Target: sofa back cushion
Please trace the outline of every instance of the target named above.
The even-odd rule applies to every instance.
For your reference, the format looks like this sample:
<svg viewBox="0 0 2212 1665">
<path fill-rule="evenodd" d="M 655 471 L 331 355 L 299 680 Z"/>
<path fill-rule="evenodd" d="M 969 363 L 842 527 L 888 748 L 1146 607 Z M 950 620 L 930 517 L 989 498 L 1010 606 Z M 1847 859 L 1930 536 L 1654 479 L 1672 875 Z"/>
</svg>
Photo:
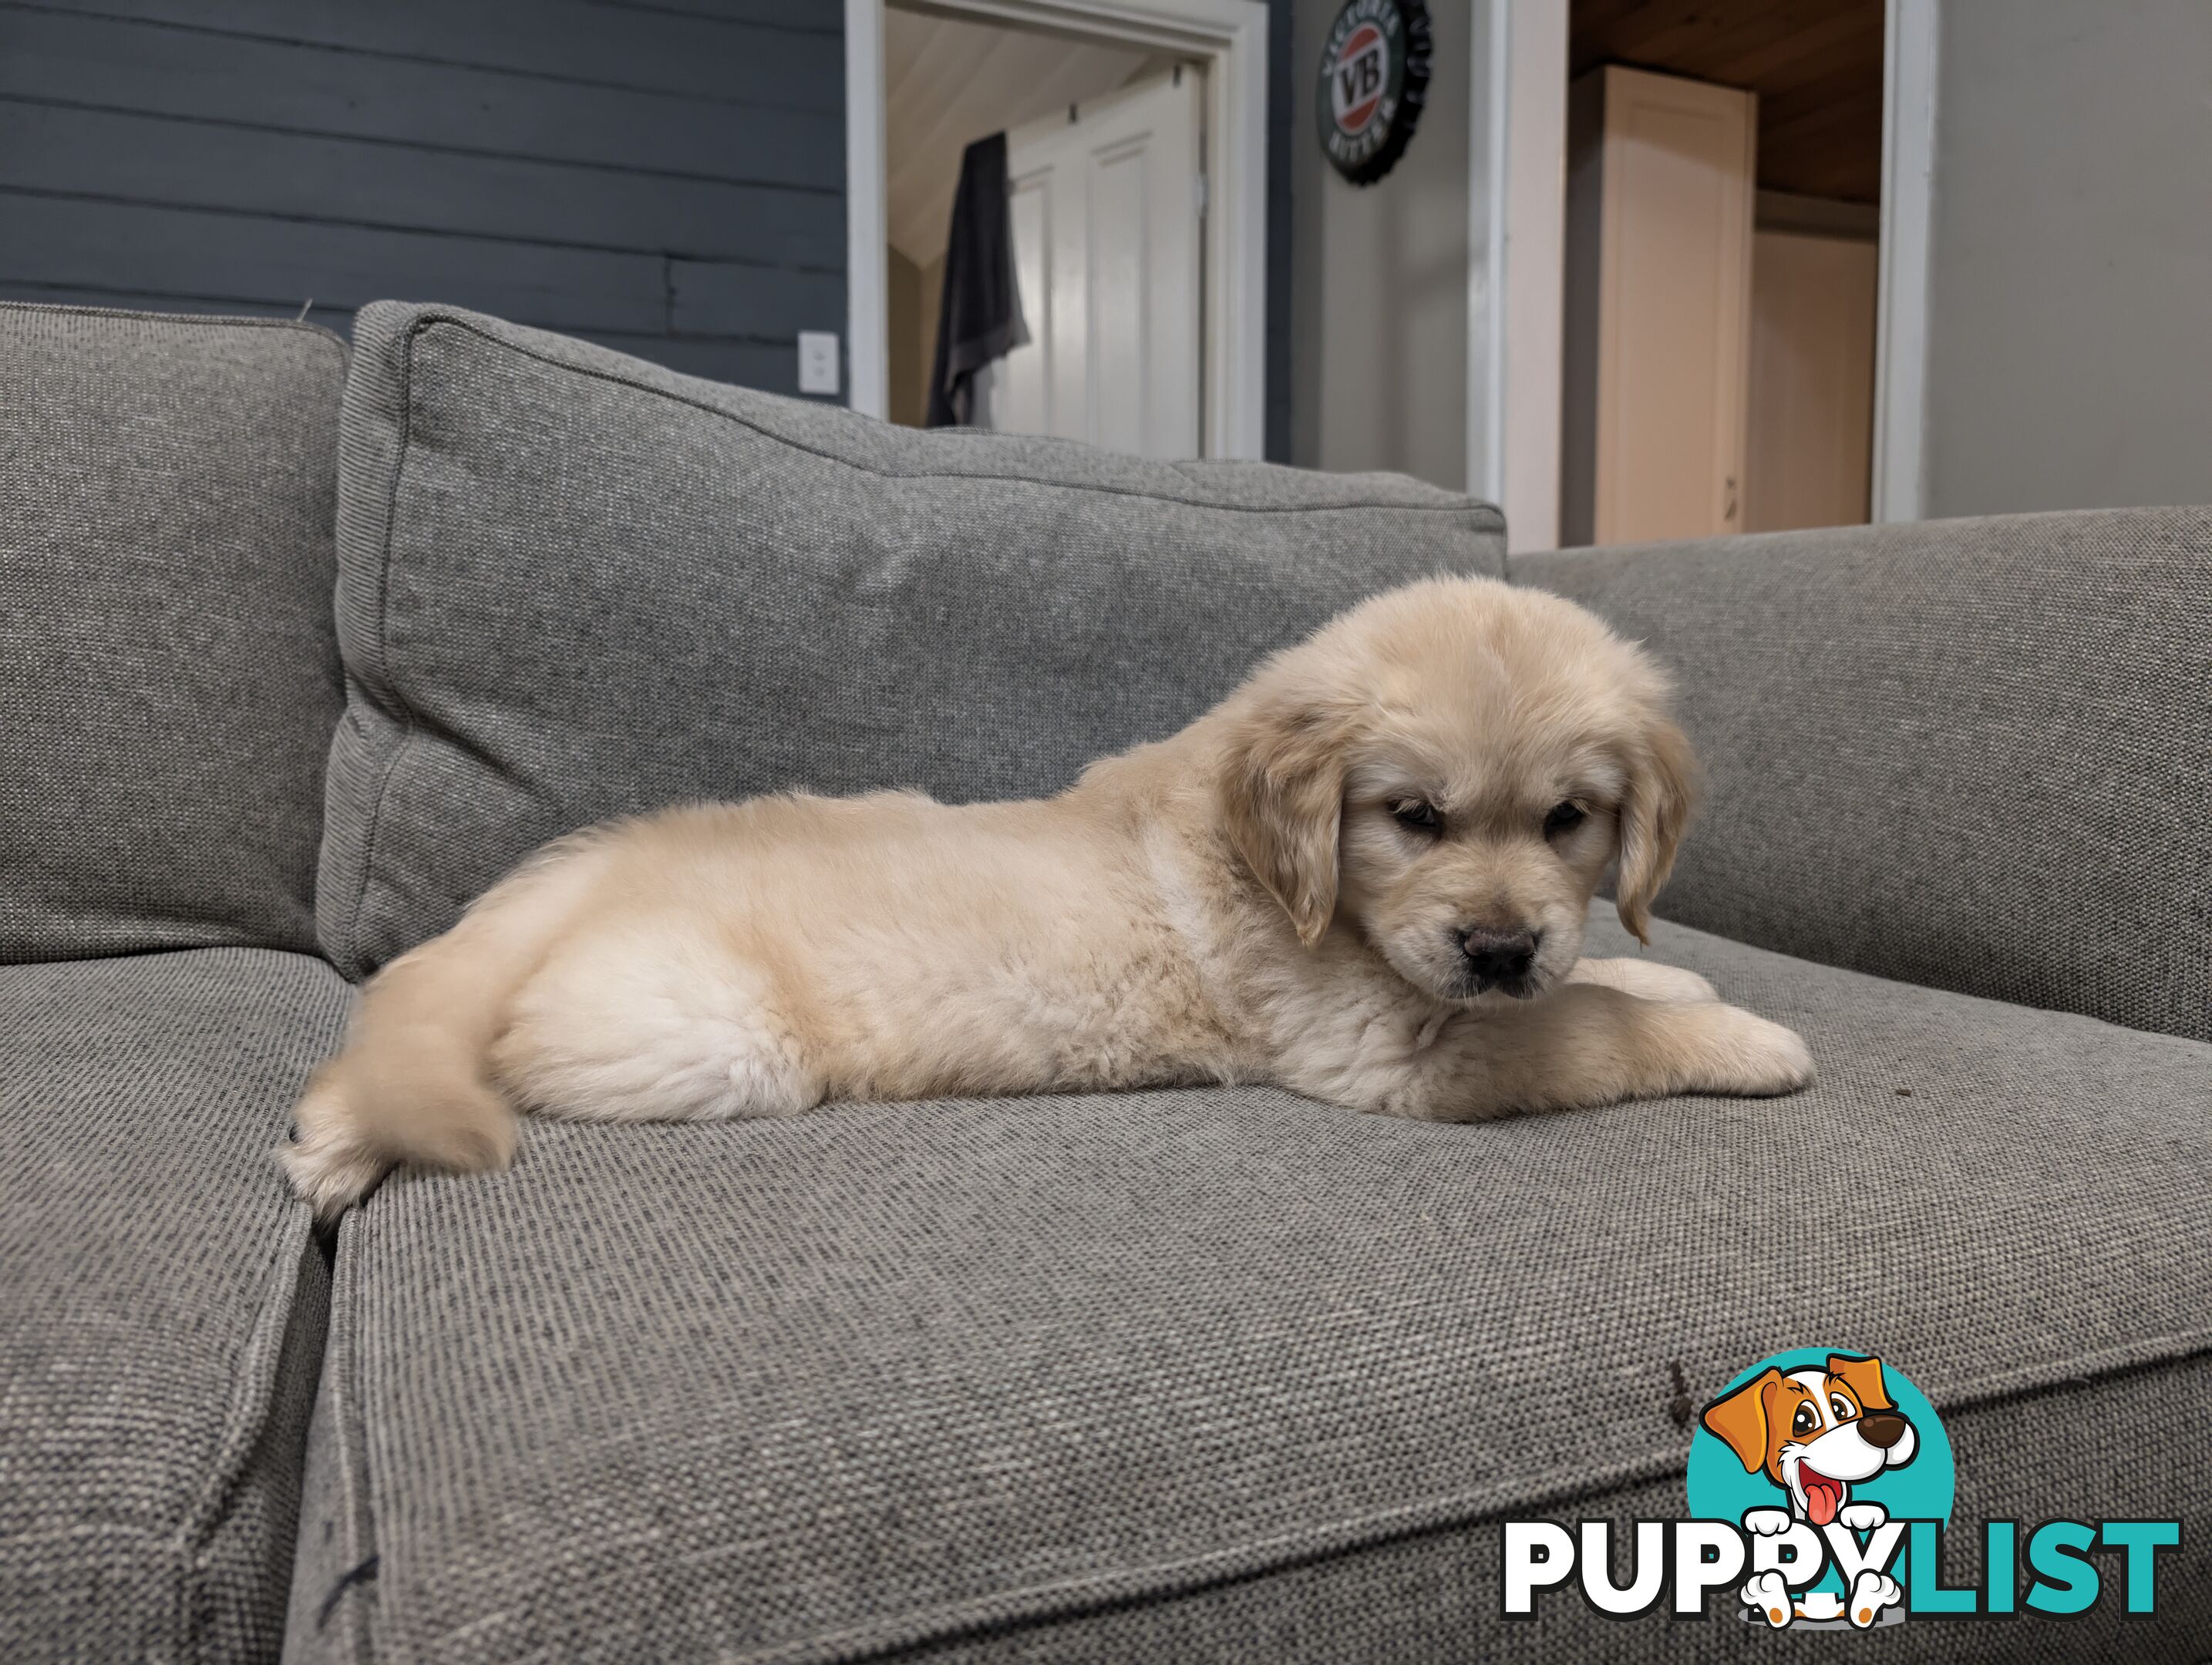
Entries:
<svg viewBox="0 0 2212 1665">
<path fill-rule="evenodd" d="M 1515 556 L 1512 578 L 1571 596 L 1646 644 L 1677 673 L 1687 727 L 1706 768 L 1706 799 L 1656 911 L 1690 925 L 1793 954 L 1900 979 L 2212 1040 L 2212 509 L 2165 509 L 2025 515 Z"/>
<path fill-rule="evenodd" d="M 289 323 L 0 304 L 0 961 L 50 960 L 173 947 L 242 945 L 312 951 L 324 763 L 343 696 L 331 609 L 337 428 L 345 349 L 328 331 Z"/>
<path fill-rule="evenodd" d="M 358 316 L 341 441 L 339 631 L 348 677 L 348 709 L 334 750 L 319 913 L 325 951 L 356 976 L 450 925 L 465 905 L 536 845 L 591 821 L 674 802 L 799 787 L 833 793 L 909 785 L 954 801 L 1051 793 L 1097 757 L 1171 732 L 1225 693 L 1254 661 L 1372 591 L 1433 572 L 1500 573 L 1503 525 L 1491 507 L 1398 477 L 1317 476 L 1252 464 L 1151 464 L 1049 440 L 903 430 L 831 408 L 691 380 L 598 348 L 453 309 L 379 303 Z"/>
</svg>

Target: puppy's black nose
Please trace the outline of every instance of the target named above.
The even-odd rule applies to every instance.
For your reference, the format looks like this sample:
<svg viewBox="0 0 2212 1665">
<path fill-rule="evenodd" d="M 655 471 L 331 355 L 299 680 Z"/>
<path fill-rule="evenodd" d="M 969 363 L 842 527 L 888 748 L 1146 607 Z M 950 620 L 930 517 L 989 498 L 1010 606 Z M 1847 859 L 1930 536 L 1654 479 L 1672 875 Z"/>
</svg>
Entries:
<svg viewBox="0 0 2212 1665">
<path fill-rule="evenodd" d="M 1897 1444 L 1905 1436 L 1908 1425 L 1905 1417 L 1893 1412 L 1869 1411 L 1862 1415 L 1859 1423 L 1861 1434 L 1867 1443 L 1879 1449 L 1887 1449 Z"/>
<path fill-rule="evenodd" d="M 1531 968 L 1541 935 L 1527 930 L 1506 932 L 1470 927 L 1458 933 L 1459 945 L 1480 989 L 1524 978 Z"/>
</svg>

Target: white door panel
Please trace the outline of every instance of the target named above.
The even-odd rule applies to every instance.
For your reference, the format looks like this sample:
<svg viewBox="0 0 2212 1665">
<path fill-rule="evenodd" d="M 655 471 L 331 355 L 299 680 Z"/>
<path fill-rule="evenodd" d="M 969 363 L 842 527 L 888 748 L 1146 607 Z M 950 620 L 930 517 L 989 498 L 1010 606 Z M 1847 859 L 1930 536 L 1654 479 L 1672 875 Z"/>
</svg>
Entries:
<svg viewBox="0 0 2212 1665">
<path fill-rule="evenodd" d="M 1105 447 L 1141 453 L 1149 426 L 1146 396 L 1149 367 L 1146 352 L 1119 350 L 1121 343 L 1143 343 L 1146 339 L 1148 245 L 1146 147 L 1140 142 L 1092 158 L 1089 185 L 1091 289 L 1089 328 L 1091 438 Z"/>
<path fill-rule="evenodd" d="M 1188 458 L 1199 454 L 1200 259 L 1199 198 L 1201 92 L 1198 73 L 1188 69 L 1145 83 L 1008 135 L 1017 267 L 1030 341 L 997 367 L 988 422 L 1001 431 L 1051 433 L 1152 458 Z"/>
<path fill-rule="evenodd" d="M 1023 299 L 1024 319 L 1032 343 L 988 367 L 978 383 L 988 380 L 988 404 L 979 403 L 974 419 L 978 424 L 1011 432 L 1050 432 L 1050 363 L 1053 323 L 1050 292 L 1046 285 L 1044 254 L 1050 228 L 1050 194 L 1034 181 L 1012 189 L 1011 212 L 1018 285 Z"/>
</svg>

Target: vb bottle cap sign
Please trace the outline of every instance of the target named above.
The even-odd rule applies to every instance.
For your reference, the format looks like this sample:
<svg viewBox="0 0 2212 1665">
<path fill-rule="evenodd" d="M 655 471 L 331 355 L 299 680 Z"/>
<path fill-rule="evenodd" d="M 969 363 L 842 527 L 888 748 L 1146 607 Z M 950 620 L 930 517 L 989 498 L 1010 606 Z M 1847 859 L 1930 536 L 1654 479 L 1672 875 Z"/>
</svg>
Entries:
<svg viewBox="0 0 2212 1665">
<path fill-rule="evenodd" d="M 1348 0 L 1332 24 L 1322 57 L 1316 106 L 1322 143 L 1334 167 L 1353 184 L 1368 185 L 1386 175 L 1404 151 L 1420 118 L 1430 76 L 1432 38 L 1429 15 L 1422 0 Z"/>
</svg>

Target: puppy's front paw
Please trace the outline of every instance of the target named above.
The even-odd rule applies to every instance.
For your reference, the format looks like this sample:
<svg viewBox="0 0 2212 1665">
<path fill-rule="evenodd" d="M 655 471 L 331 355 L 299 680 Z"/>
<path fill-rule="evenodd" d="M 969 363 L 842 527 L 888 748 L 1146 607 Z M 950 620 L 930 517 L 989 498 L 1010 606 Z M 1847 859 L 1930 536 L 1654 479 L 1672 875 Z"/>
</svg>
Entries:
<svg viewBox="0 0 2212 1665">
<path fill-rule="evenodd" d="M 1771 1536 L 1781 1534 L 1788 1530 L 1791 1523 L 1791 1516 L 1786 1510 L 1770 1508 L 1757 1508 L 1745 1511 L 1741 1519 L 1744 1528 L 1758 1535 Z"/>
<path fill-rule="evenodd" d="M 1739 1008 L 1720 1006 L 1699 1011 L 1706 1028 L 1705 1057 L 1708 1077 L 1696 1084 L 1696 1090 L 1750 1096 L 1775 1096 L 1796 1091 L 1811 1082 L 1814 1066 L 1808 1047 L 1795 1031 Z"/>
<path fill-rule="evenodd" d="M 1636 997 L 1650 1000 L 1681 1003 L 1717 1001 L 1718 994 L 1708 981 L 1692 971 L 1634 958 L 1619 957 L 1607 959 L 1587 959 L 1578 962 L 1571 975 L 1571 981 L 1593 982 L 1613 987 Z"/>
</svg>

